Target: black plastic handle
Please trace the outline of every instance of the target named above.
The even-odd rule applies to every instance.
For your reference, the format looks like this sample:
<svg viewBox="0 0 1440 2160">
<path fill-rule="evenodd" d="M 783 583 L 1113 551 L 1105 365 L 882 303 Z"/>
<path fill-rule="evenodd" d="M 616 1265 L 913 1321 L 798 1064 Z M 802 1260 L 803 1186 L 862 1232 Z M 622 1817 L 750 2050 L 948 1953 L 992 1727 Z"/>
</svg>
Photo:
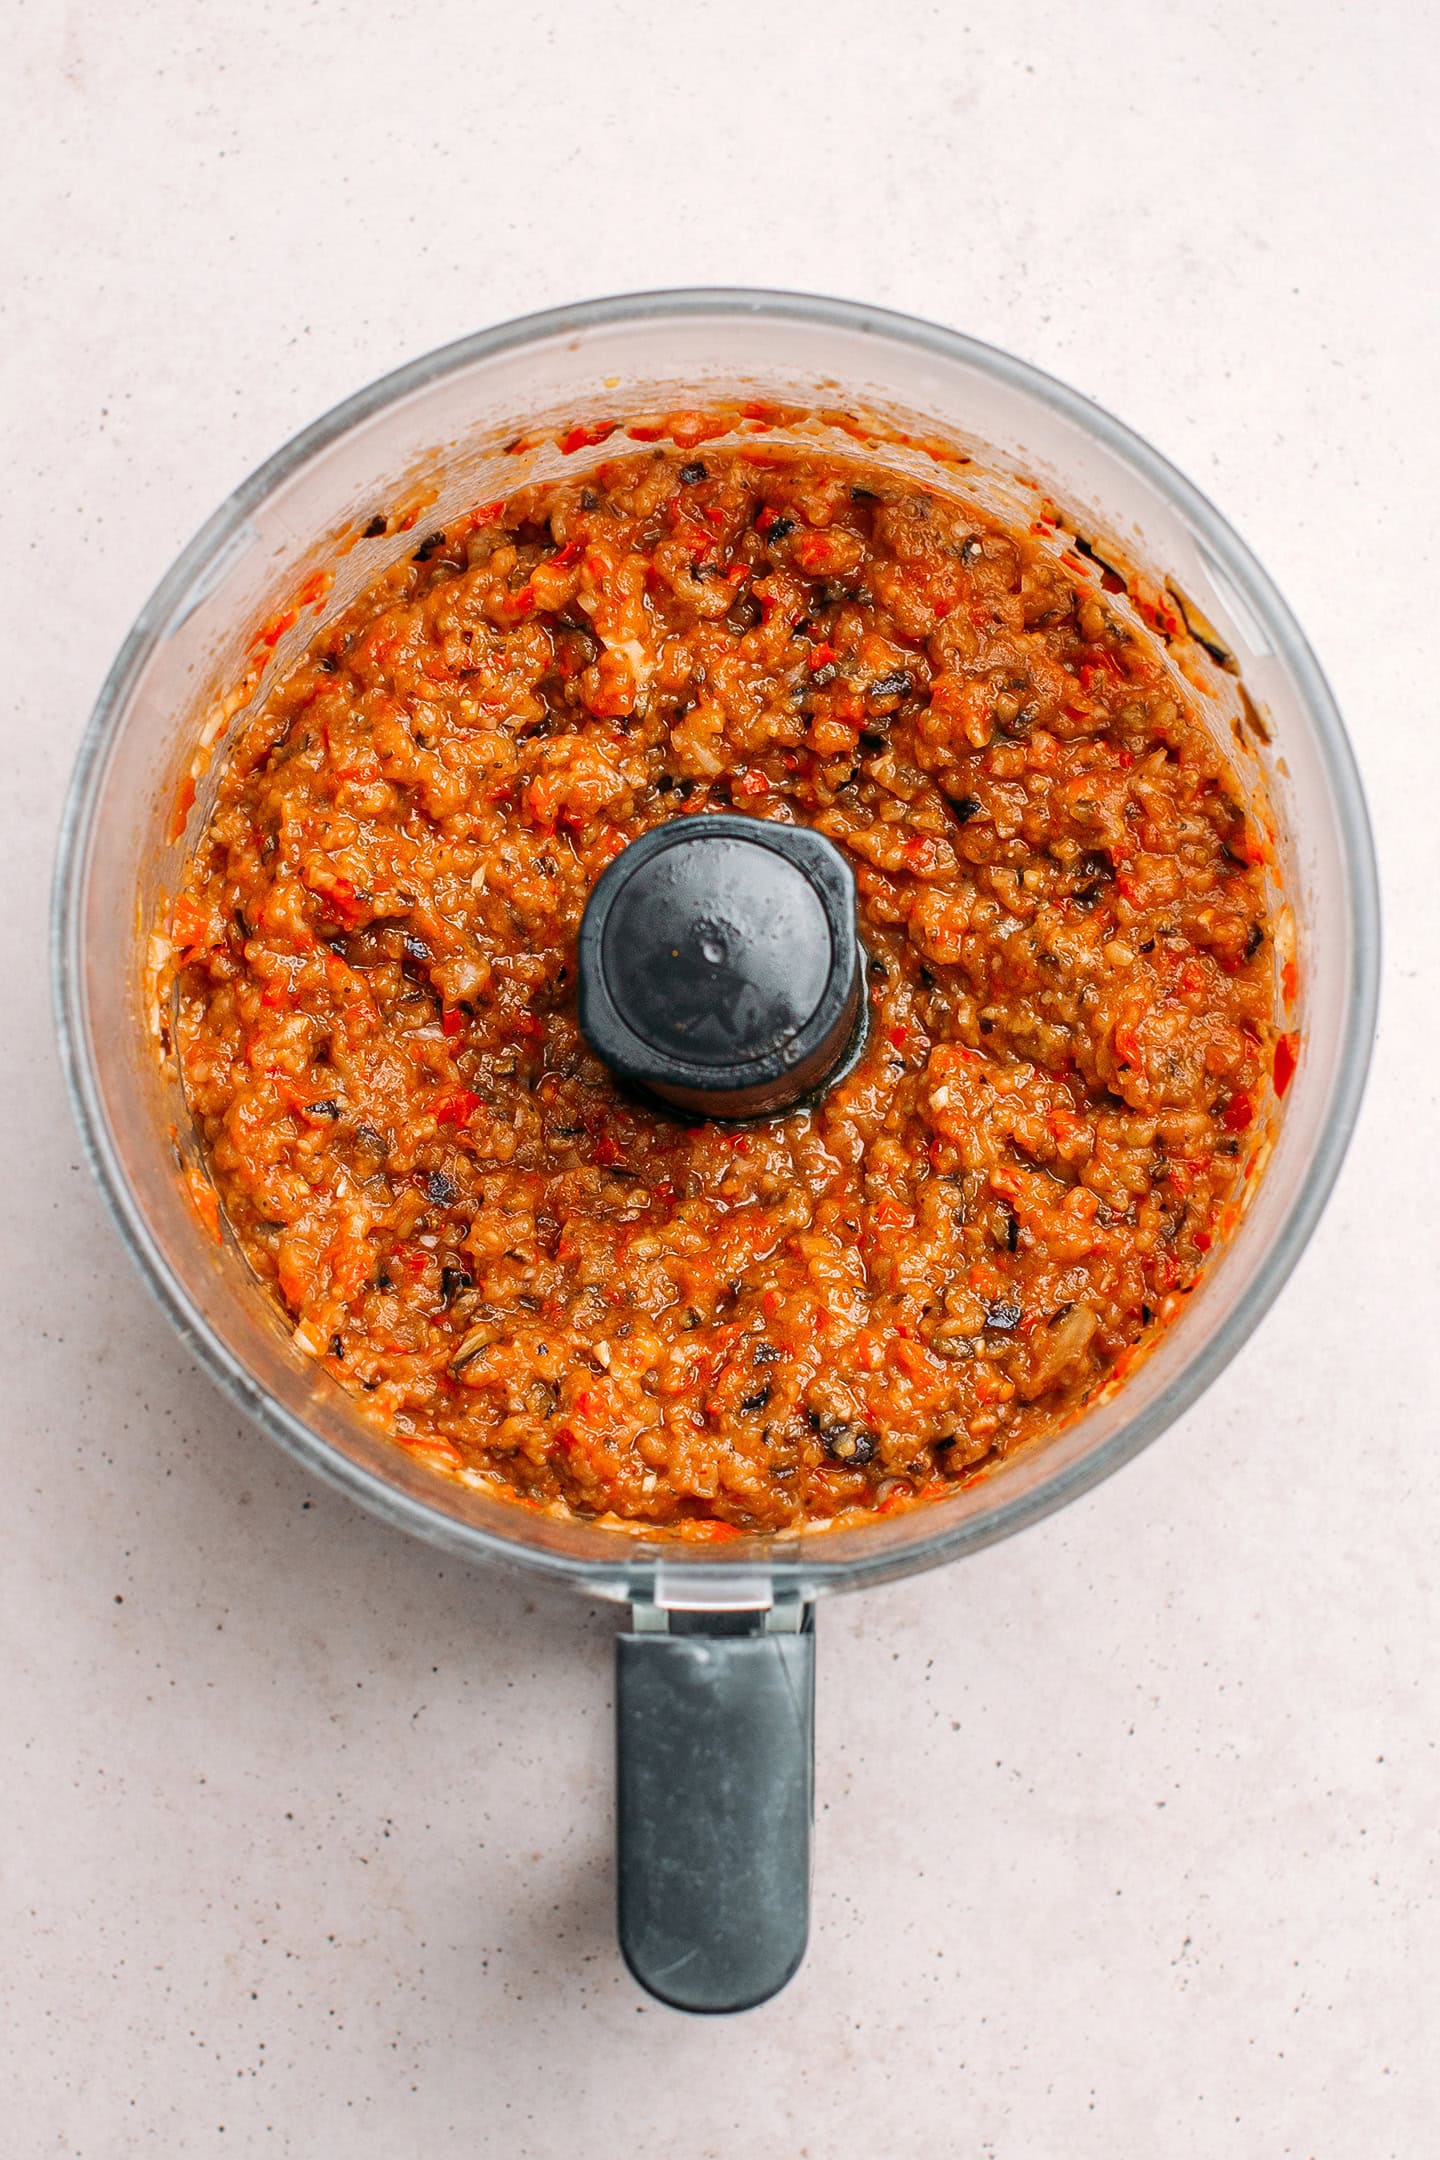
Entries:
<svg viewBox="0 0 1440 2160">
<path fill-rule="evenodd" d="M 814 1773 L 814 1609 L 807 1609 L 797 1632 L 755 1632 L 757 1616 L 673 1615 L 671 1631 L 622 1635 L 617 1642 L 617 1815 L 619 1936 L 626 1963 L 643 1988 L 672 2007 L 707 2014 L 752 2008 L 778 1991 L 798 1969 L 807 1942 Z"/>
</svg>

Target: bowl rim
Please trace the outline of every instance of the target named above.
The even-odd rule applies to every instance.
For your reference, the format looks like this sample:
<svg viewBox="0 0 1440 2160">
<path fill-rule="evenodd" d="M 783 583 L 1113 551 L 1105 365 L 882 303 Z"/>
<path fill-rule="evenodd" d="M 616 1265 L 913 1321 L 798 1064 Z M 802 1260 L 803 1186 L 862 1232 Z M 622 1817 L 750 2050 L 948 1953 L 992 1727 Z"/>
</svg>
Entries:
<svg viewBox="0 0 1440 2160">
<path fill-rule="evenodd" d="M 950 1561 L 1008 1537 L 1086 1493 L 1139 1453 L 1198 1398 L 1253 1334 L 1291 1273 L 1329 1198 L 1358 1116 L 1371 1056 L 1380 984 L 1380 908 L 1375 853 L 1360 775 L 1335 699 L 1304 633 L 1265 568 L 1204 493 L 1149 443 L 1103 407 L 1027 361 L 960 331 L 871 304 L 800 292 L 738 287 L 702 287 L 622 293 L 529 313 L 461 337 L 385 373 L 306 425 L 242 480 L 181 551 L 142 607 L 104 680 L 82 739 L 61 823 L 51 906 L 52 986 L 64 1078 L 91 1171 L 141 1275 L 183 1341 L 229 1400 L 307 1468 L 395 1526 L 454 1552 L 573 1582 L 597 1595 L 624 1596 L 651 1586 L 660 1567 L 727 1602 L 727 1585 L 751 1584 L 757 1603 L 796 1587 L 809 1595 L 888 1580 Z M 309 461 L 380 411 L 466 367 L 544 341 L 619 324 L 719 316 L 755 318 L 865 334 L 970 367 L 1047 406 L 1131 467 L 1186 518 L 1270 637 L 1310 715 L 1342 840 L 1351 943 L 1342 1040 L 1325 1119 L 1308 1162 L 1245 1295 L 1160 1392 L 1105 1439 L 1026 1491 L 905 1545 L 825 1559 L 826 1535 L 751 1541 L 732 1559 L 682 1542 L 617 1534 L 614 1560 L 552 1552 L 447 1515 L 348 1458 L 268 1392 L 214 1334 L 155 1240 L 111 1142 L 90 1042 L 83 984 L 81 925 L 88 842 L 108 753 L 132 688 L 179 608 L 258 506 Z"/>
</svg>

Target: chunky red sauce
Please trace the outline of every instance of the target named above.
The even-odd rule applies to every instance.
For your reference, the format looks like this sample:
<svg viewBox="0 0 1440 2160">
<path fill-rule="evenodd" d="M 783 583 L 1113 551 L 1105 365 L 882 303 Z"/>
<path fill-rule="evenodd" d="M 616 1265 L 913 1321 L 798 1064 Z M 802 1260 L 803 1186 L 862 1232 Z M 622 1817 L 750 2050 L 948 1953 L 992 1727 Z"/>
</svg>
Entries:
<svg viewBox="0 0 1440 2160">
<path fill-rule="evenodd" d="M 399 1444 L 533 1502 L 639 1525 L 780 1529 L 933 1495 L 1056 1425 L 1170 1314 L 1212 1250 L 1271 1068 L 1273 981 L 1258 840 L 1210 735 L 1183 709 L 1160 657 L 1122 627 L 1105 586 L 933 491 L 833 459 L 707 450 L 626 455 L 584 479 L 534 487 L 431 536 L 318 636 L 232 753 L 174 916 L 178 1058 L 228 1225 L 312 1354 L 365 1399 Z M 688 1125 L 623 1098 L 576 1031 L 574 941 L 588 891 L 618 850 L 660 821 L 721 809 L 813 824 L 843 847 L 856 874 L 872 1007 L 861 1063 L 818 1106 L 747 1126 Z"/>
</svg>

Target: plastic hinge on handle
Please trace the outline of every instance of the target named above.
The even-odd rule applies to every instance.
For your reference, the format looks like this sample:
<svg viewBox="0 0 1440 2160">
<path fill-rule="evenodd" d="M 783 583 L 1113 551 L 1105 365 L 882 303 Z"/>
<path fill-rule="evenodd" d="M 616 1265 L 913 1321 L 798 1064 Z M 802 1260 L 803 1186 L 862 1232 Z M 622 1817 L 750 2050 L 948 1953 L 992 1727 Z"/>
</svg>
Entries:
<svg viewBox="0 0 1440 2160">
<path fill-rule="evenodd" d="M 674 1615 L 671 1631 L 623 1635 L 617 1639 L 617 1819 L 619 1938 L 628 1967 L 645 1990 L 673 2007 L 699 2013 L 733 2012 L 754 2006 L 779 1991 L 801 1963 L 808 1935 L 814 1754 L 814 1609 L 805 1609 L 798 1630 L 760 1629 L 761 1615 Z"/>
</svg>

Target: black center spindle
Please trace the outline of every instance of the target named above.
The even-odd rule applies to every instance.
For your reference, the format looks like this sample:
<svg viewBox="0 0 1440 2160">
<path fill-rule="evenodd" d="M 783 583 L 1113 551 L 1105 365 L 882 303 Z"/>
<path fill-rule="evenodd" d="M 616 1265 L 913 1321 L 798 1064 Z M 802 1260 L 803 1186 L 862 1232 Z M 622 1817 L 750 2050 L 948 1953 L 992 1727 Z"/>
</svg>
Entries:
<svg viewBox="0 0 1440 2160">
<path fill-rule="evenodd" d="M 673 819 L 627 846 L 598 880 L 585 909 L 579 936 L 579 1021 L 590 1047 L 618 1076 L 704 1117 L 742 1119 L 784 1110 L 835 1074 L 856 1034 L 862 989 L 853 875 L 839 850 L 819 832 L 764 820 L 702 813 Z"/>
</svg>

